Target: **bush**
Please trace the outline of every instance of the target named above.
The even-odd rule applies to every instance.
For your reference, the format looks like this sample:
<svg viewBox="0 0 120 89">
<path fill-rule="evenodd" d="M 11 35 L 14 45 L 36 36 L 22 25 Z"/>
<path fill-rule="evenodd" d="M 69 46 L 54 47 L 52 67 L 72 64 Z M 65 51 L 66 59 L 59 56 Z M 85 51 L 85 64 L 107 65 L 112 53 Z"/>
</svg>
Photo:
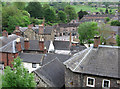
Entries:
<svg viewBox="0 0 120 89">
<path fill-rule="evenodd" d="M 106 22 L 110 21 L 110 19 L 111 18 L 107 17 L 105 19 Z"/>
<path fill-rule="evenodd" d="M 120 26 L 120 22 L 117 20 L 115 20 L 111 22 L 111 26 Z"/>
</svg>

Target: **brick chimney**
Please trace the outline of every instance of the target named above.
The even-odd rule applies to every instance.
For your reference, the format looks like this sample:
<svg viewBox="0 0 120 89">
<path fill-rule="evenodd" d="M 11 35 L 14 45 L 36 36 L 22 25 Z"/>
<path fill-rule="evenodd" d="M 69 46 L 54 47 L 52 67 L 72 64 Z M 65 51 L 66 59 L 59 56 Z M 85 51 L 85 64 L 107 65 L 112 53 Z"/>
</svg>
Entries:
<svg viewBox="0 0 120 89">
<path fill-rule="evenodd" d="M 24 46 L 25 50 L 28 50 L 30 46 L 29 39 L 30 38 L 25 38 L 24 42 Z"/>
<path fill-rule="evenodd" d="M 40 51 L 44 51 L 44 39 L 42 37 L 39 41 L 39 45 Z"/>
<path fill-rule="evenodd" d="M 28 29 L 31 29 L 33 26 L 33 24 L 29 24 L 31 25 L 28 25 Z"/>
<path fill-rule="evenodd" d="M 98 48 L 98 47 L 100 44 L 100 36 L 94 36 L 94 48 Z"/>
<path fill-rule="evenodd" d="M 17 26 L 16 25 L 15 30 L 19 30 L 19 26 Z"/>
<path fill-rule="evenodd" d="M 39 25 L 39 34 L 43 34 L 44 30 L 44 26 L 43 25 Z"/>
<path fill-rule="evenodd" d="M 8 37 L 8 33 L 5 29 L 2 33 L 2 36 Z"/>
<path fill-rule="evenodd" d="M 20 38 L 17 38 L 16 41 L 16 47 L 17 51 L 21 51 L 22 50 L 21 45 Z"/>
</svg>

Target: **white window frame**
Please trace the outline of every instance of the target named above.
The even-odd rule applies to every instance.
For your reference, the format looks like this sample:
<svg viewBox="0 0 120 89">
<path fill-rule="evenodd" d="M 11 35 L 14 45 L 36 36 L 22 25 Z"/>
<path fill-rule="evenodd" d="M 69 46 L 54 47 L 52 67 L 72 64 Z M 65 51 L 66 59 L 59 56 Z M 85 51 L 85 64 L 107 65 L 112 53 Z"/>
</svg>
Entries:
<svg viewBox="0 0 120 89">
<path fill-rule="evenodd" d="M 32 67 L 33 68 L 37 68 L 37 67 L 36 63 L 32 63 Z M 36 65 L 36 67 L 33 66 L 34 65 Z"/>
<path fill-rule="evenodd" d="M 87 79 L 86 86 L 91 87 L 95 87 L 95 78 L 91 77 L 87 77 Z M 88 79 L 93 79 L 93 85 L 89 85 L 88 83 Z"/>
<path fill-rule="evenodd" d="M 108 88 L 110 88 L 110 80 L 106 79 L 103 79 L 102 83 L 102 87 L 105 88 L 107 87 L 104 87 L 104 81 L 108 81 L 109 83 Z"/>
</svg>

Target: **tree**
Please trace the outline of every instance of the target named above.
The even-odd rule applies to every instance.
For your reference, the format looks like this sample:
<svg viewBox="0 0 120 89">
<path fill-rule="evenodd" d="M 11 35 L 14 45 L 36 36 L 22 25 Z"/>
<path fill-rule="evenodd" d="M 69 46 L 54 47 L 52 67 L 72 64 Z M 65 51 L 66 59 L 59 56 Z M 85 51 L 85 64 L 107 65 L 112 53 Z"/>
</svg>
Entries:
<svg viewBox="0 0 120 89">
<path fill-rule="evenodd" d="M 65 7 L 65 14 L 66 12 L 68 22 L 69 22 L 74 19 L 76 19 L 77 15 L 75 11 L 75 8 L 69 5 Z"/>
<path fill-rule="evenodd" d="M 4 29 L 8 31 L 8 33 L 12 33 L 15 28 L 16 25 L 23 26 L 28 26 L 26 25 L 30 24 L 30 22 L 29 13 L 26 11 L 19 10 L 17 7 L 13 6 L 5 6 L 7 7 L 3 7 L 2 10 L 2 24 L 3 28 L 1 29 Z"/>
<path fill-rule="evenodd" d="M 120 22 L 117 20 L 113 20 L 115 21 L 111 21 L 111 26 L 120 26 Z"/>
<path fill-rule="evenodd" d="M 108 8 L 106 8 L 105 13 L 108 14 Z"/>
<path fill-rule="evenodd" d="M 45 21 L 48 22 L 49 21 L 51 23 L 55 22 L 56 18 L 55 13 L 53 9 L 48 8 L 48 10 L 47 8 L 44 12 Z"/>
<path fill-rule="evenodd" d="M 41 2 L 29 2 L 27 8 L 26 6 L 26 10 L 30 13 L 31 17 L 38 18 L 43 18 L 43 9 L 41 4 L 39 3 Z"/>
<path fill-rule="evenodd" d="M 105 19 L 106 22 L 110 21 L 110 19 L 111 18 L 107 17 Z"/>
<path fill-rule="evenodd" d="M 18 87 L 16 88 L 27 87 L 25 88 L 29 87 L 31 88 L 34 87 L 32 88 L 36 87 L 36 84 L 34 79 L 34 75 L 32 73 L 28 73 L 27 69 L 25 69 L 21 61 L 22 61 L 18 56 L 15 60 L 14 58 L 13 67 L 14 68 L 12 68 L 8 66 L 4 69 L 4 75 L 2 77 L 2 86 L 5 87 L 12 87 L 10 88 Z"/>
<path fill-rule="evenodd" d="M 22 10 L 26 9 L 25 8 L 26 3 L 24 2 L 14 2 L 14 4 L 18 9 Z"/>
<path fill-rule="evenodd" d="M 80 41 L 81 44 L 85 43 L 89 43 L 91 40 L 92 39 L 94 38 L 95 34 L 98 34 L 97 28 L 98 30 L 97 23 L 95 22 L 85 22 L 81 24 L 80 24 L 78 28 L 79 37 Z"/>
<path fill-rule="evenodd" d="M 116 41 L 118 46 L 120 46 L 120 36 L 118 35 L 116 35 Z"/>
<path fill-rule="evenodd" d="M 66 13 L 62 11 L 59 11 L 58 13 L 58 17 L 59 21 L 64 23 L 65 21 L 66 23 Z"/>
<path fill-rule="evenodd" d="M 109 24 L 101 23 L 99 27 L 99 33 L 101 36 L 100 40 L 101 38 L 101 45 L 102 43 L 106 44 L 107 38 L 111 36 L 111 28 Z"/>
<path fill-rule="evenodd" d="M 81 19 L 83 16 L 89 14 L 85 11 L 82 11 L 82 10 L 78 12 L 79 19 Z"/>
</svg>

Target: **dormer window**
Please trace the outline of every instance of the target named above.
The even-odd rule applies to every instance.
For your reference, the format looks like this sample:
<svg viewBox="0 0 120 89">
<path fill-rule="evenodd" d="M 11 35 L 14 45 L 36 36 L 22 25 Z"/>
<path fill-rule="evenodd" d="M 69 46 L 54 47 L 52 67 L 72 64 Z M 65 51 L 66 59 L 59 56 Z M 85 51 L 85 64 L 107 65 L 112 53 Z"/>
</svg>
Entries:
<svg viewBox="0 0 120 89">
<path fill-rule="evenodd" d="M 86 86 L 91 87 L 95 87 L 95 78 L 89 77 L 87 77 L 87 81 L 86 84 L 87 82 Z"/>
<path fill-rule="evenodd" d="M 102 87 L 105 88 L 109 88 L 110 86 L 110 80 L 104 79 L 103 78 Z"/>
</svg>

